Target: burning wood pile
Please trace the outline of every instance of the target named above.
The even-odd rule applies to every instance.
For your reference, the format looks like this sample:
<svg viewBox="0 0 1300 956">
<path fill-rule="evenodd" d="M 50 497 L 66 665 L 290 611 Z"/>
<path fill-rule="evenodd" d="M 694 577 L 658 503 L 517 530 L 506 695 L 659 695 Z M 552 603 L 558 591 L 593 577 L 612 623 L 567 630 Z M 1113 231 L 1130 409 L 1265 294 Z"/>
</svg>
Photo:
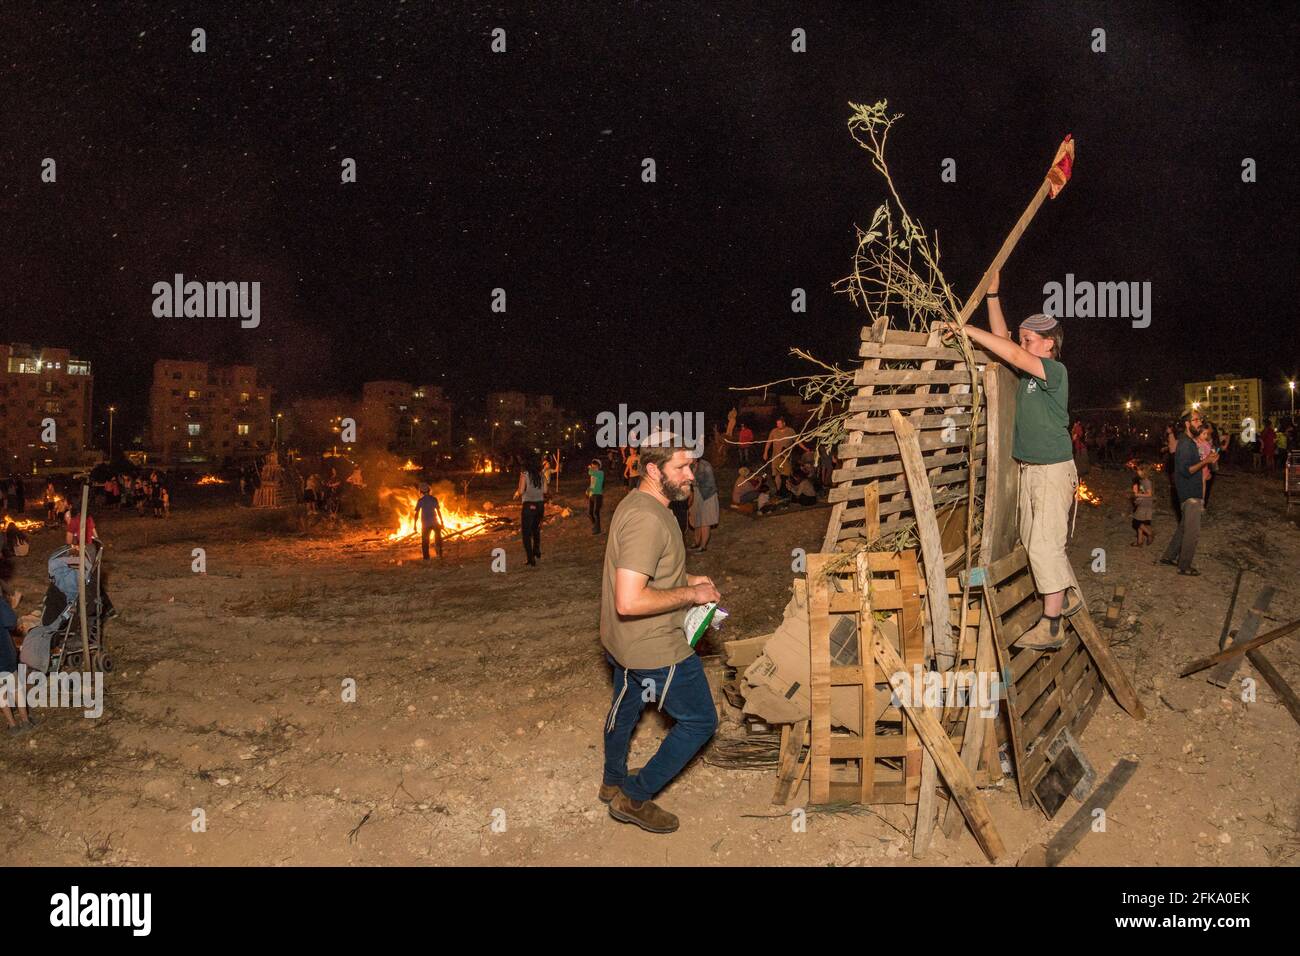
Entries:
<svg viewBox="0 0 1300 956">
<path fill-rule="evenodd" d="M 224 485 L 230 482 L 213 474 L 205 474 L 195 483 L 200 486 L 211 485 Z"/>
<path fill-rule="evenodd" d="M 484 502 L 482 510 L 475 509 L 452 491 L 449 484 L 442 483 L 432 491 L 439 502 L 444 527 L 443 540 L 476 537 L 513 524 L 513 519 L 494 513 L 492 502 Z M 388 535 L 388 540 L 395 542 L 418 538 L 420 532 L 415 507 L 420 493 L 414 488 L 382 488 L 379 493 L 380 506 L 392 506 L 397 528 Z"/>
<path fill-rule="evenodd" d="M 1102 499 L 1088 487 L 1086 483 L 1081 480 L 1078 484 L 1076 491 L 1076 500 L 1096 507 L 1101 505 Z"/>
<path fill-rule="evenodd" d="M 41 529 L 44 525 L 42 521 L 27 518 L 20 516 L 15 517 L 5 513 L 0 519 L 0 529 L 7 529 L 11 523 L 20 531 L 24 533 L 31 533 Z"/>
</svg>

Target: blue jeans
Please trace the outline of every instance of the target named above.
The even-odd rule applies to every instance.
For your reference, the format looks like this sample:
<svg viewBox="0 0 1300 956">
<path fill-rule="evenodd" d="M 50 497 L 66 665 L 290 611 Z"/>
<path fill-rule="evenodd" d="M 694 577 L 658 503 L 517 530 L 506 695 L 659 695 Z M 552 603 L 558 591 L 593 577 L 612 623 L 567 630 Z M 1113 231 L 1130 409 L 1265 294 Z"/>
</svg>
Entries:
<svg viewBox="0 0 1300 956">
<path fill-rule="evenodd" d="M 718 724 L 716 707 L 699 656 L 693 653 L 687 659 L 671 667 L 643 670 L 625 669 L 607 653 L 606 657 L 613 669 L 613 700 L 606 718 L 604 738 L 605 760 L 603 784 L 621 787 L 628 798 L 635 801 L 650 800 L 674 778 L 713 735 Z M 675 720 L 675 724 L 650 761 L 634 776 L 627 775 L 627 755 L 633 731 L 647 703 L 653 703 Z"/>
</svg>

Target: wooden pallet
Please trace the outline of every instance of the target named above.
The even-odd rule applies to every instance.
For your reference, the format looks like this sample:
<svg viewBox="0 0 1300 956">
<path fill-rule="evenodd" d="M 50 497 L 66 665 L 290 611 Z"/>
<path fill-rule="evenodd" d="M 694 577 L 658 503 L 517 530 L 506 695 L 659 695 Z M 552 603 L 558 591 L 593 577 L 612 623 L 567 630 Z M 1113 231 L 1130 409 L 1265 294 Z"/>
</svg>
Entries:
<svg viewBox="0 0 1300 956">
<path fill-rule="evenodd" d="M 1079 738 L 1105 694 L 1102 673 L 1080 634 L 1093 624 L 1085 607 L 1070 618 L 1064 647 L 1048 652 L 1017 648 L 1013 643 L 1041 618 L 1041 599 L 1036 593 L 1025 550 L 1019 546 L 986 569 L 985 591 L 992 620 L 995 651 L 1006 687 L 1006 709 L 1019 794 L 1024 807 L 1032 806 L 1032 791 L 1049 768 L 1047 745 L 1066 727 Z"/>
<path fill-rule="evenodd" d="M 783 802 L 810 771 L 809 803 L 918 804 L 921 800 L 925 749 L 914 723 L 892 701 L 888 677 L 873 659 L 872 639 L 884 635 L 909 672 L 930 670 L 922 636 L 923 602 L 927 590 L 914 552 L 861 552 L 852 563 L 835 554 L 808 555 L 807 575 L 809 599 L 811 724 L 808 729 L 809 753 L 802 761 L 797 755 L 804 733 L 798 726 L 785 736 L 777 787 L 778 802 Z M 871 733 L 832 733 L 830 703 L 832 686 L 860 687 L 865 714 L 871 715 Z M 838 666 L 832 665 L 830 635 L 838 620 L 851 615 L 857 626 L 856 663 Z M 949 706 L 933 710 L 954 748 L 961 749 L 968 735 L 969 708 Z M 975 604 L 968 608 L 959 648 L 960 667 L 969 670 L 975 666 L 981 609 Z M 988 768 L 997 762 L 994 749 L 983 746 L 983 737 L 970 752 L 975 780 L 984 786 L 997 777 Z M 960 621 L 961 587 L 956 577 L 946 579 L 953 621 Z M 848 772 L 852 780 L 834 780 L 833 768 Z M 829 573 L 826 566 L 837 559 L 845 566 Z"/>
<path fill-rule="evenodd" d="M 941 527 L 954 522 L 954 528 L 964 534 L 968 477 L 974 467 L 978 494 L 982 494 L 987 428 L 978 423 L 974 458 L 967 457 L 972 408 L 969 374 L 960 351 L 942 345 L 937 332 L 913 332 L 890 329 L 881 321 L 862 330 L 863 367 L 854 376 L 859 393 L 850 400 L 846 441 L 836 449 L 842 464 L 831 474 L 834 485 L 827 499 L 833 506 L 821 551 L 829 553 L 843 549 L 845 543 L 864 536 L 866 513 L 861 504 L 864 484 L 880 481 L 880 534 L 889 534 L 912 522 L 914 510 L 889 412 L 897 409 L 915 429 Z M 989 362 L 989 356 L 975 352 L 977 364 Z M 954 429 L 945 435 L 946 424 Z"/>
</svg>

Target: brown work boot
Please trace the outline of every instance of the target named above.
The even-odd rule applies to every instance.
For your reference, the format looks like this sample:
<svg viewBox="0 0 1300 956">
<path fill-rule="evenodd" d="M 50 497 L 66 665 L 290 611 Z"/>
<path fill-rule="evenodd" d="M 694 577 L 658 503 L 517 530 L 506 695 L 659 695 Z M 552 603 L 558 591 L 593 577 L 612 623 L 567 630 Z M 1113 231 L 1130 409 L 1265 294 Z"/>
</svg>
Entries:
<svg viewBox="0 0 1300 956">
<path fill-rule="evenodd" d="M 602 783 L 598 792 L 598 798 L 602 803 L 609 804 L 621 788 L 617 785 L 607 785 Z M 628 772 L 628 776 L 633 776 L 639 774 L 643 768 L 637 768 Z"/>
<path fill-rule="evenodd" d="M 609 806 L 609 814 L 617 820 L 635 824 L 648 832 L 657 833 L 669 833 L 678 830 L 679 822 L 676 816 L 664 810 L 651 801 L 633 801 L 620 789 L 613 798 Z"/>
<path fill-rule="evenodd" d="M 1066 636 L 1066 628 L 1064 619 L 1058 619 L 1058 629 L 1057 634 L 1054 638 L 1051 633 L 1049 620 L 1045 615 L 1037 623 L 1014 642 L 1014 646 L 1026 649 L 1049 651 L 1061 648 L 1065 642 Z"/>
</svg>

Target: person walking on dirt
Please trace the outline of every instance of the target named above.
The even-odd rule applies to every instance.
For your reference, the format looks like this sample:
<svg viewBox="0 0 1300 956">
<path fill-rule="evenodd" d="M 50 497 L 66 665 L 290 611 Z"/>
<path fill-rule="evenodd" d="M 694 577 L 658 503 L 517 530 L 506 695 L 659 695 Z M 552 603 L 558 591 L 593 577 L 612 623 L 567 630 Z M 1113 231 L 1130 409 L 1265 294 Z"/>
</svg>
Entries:
<svg viewBox="0 0 1300 956">
<path fill-rule="evenodd" d="M 1060 358 L 1064 333 L 1060 321 L 1046 314 L 1031 315 L 1019 325 L 1019 345 L 1012 340 L 998 298 L 1000 275 L 994 274 L 987 296 L 991 332 L 967 325 L 963 330 L 975 344 L 1008 364 L 1018 375 L 1012 456 L 1019 464 L 1019 539 L 1026 549 L 1037 592 L 1043 596 L 1043 617 L 1015 642 L 1018 647 L 1052 651 L 1064 645 L 1066 635 L 1062 617 L 1069 617 L 1082 607 L 1075 576 L 1066 551 L 1078 482 L 1068 415 L 1068 373 Z M 1066 603 L 1069 589 L 1075 589 L 1074 601 Z"/>
<path fill-rule="evenodd" d="M 600 638 L 613 672 L 613 699 L 604 724 L 604 771 L 598 798 L 609 805 L 609 814 L 618 821 L 632 823 L 654 834 L 676 831 L 679 819 L 652 802 L 655 795 L 675 777 L 714 734 L 719 719 L 701 661 L 686 639 L 682 626 L 687 608 L 721 599 L 709 577 L 686 575 L 683 539 L 667 504 L 688 497 L 693 481 L 691 452 L 676 435 L 655 432 L 641 444 L 642 480 L 639 488 L 627 494 L 615 510 L 608 537 L 602 579 Z M 628 773 L 627 756 L 632 735 L 647 702 L 677 721 L 654 755 L 640 770 Z"/>
<path fill-rule="evenodd" d="M 430 486 L 423 482 L 420 486 L 421 496 L 415 504 L 416 517 L 421 529 L 422 556 L 425 561 L 430 560 L 429 540 L 431 531 L 435 538 L 435 551 L 440 560 L 443 556 L 443 548 L 442 535 L 444 528 L 438 499 L 430 493 Z"/>
<path fill-rule="evenodd" d="M 544 487 L 539 458 L 534 454 L 530 454 L 526 460 L 520 474 L 518 486 L 513 498 L 521 501 L 521 535 L 527 559 L 527 566 L 537 566 L 537 559 L 541 556 L 540 545 L 540 529 L 544 514 Z"/>
</svg>

